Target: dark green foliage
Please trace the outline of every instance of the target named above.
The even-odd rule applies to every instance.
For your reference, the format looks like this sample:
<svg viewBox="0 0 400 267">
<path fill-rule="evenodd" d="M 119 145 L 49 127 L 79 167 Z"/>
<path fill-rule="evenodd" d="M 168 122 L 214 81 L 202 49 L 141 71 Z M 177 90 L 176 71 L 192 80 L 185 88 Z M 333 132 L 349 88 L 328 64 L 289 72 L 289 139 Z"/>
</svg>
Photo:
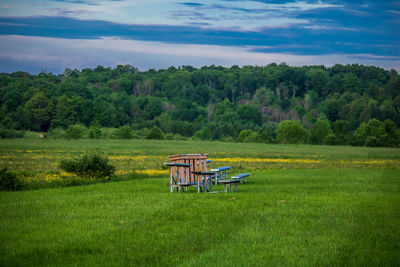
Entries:
<svg viewBox="0 0 400 267">
<path fill-rule="evenodd" d="M 326 117 L 319 117 L 317 121 L 313 126 L 310 132 L 310 140 L 312 144 L 322 144 L 324 140 L 327 135 L 332 133 L 332 132 L 329 121 L 328 121 Z"/>
<path fill-rule="evenodd" d="M 128 126 L 120 126 L 115 132 L 115 138 L 118 139 L 132 139 L 134 135 L 133 132 L 132 128 Z"/>
<path fill-rule="evenodd" d="M 43 131 L 47 131 L 50 126 L 51 121 L 54 111 L 54 105 L 43 92 L 39 92 L 34 95 L 26 102 L 25 107 L 25 112 L 32 121 L 36 126 L 38 130 Z"/>
<path fill-rule="evenodd" d="M 91 139 L 99 139 L 101 138 L 101 134 L 102 134 L 100 129 L 99 128 L 95 126 L 91 126 L 89 129 L 88 133 L 88 137 Z"/>
<path fill-rule="evenodd" d="M 153 139 L 164 140 L 165 138 L 165 136 L 163 132 L 159 127 L 155 126 L 153 126 L 147 134 L 146 137 L 146 139 Z"/>
<path fill-rule="evenodd" d="M 293 144 L 304 143 L 306 142 L 308 135 L 308 131 L 303 127 L 299 121 L 290 120 L 287 120 L 280 122 L 276 130 L 276 133 L 278 142 L 283 143 Z"/>
<path fill-rule="evenodd" d="M 331 133 L 327 135 L 326 135 L 323 141 L 323 144 L 328 145 L 336 145 L 340 144 L 339 140 L 336 136 L 335 134 Z"/>
<path fill-rule="evenodd" d="M 116 168 L 108 163 L 108 158 L 102 154 L 98 153 L 87 153 L 83 155 L 74 159 L 67 159 L 60 162 L 59 166 L 63 171 L 75 174 L 80 177 L 84 177 L 90 179 L 96 179 L 103 180 L 108 179 L 113 176 Z"/>
<path fill-rule="evenodd" d="M 67 137 L 66 136 L 65 130 L 59 127 L 58 128 L 52 129 L 48 132 L 48 137 L 56 139 L 63 138 Z"/>
<path fill-rule="evenodd" d="M 122 133 L 106 130 L 106 128 L 119 128 L 128 124 L 142 138 L 146 137 L 148 129 L 155 125 L 160 128 L 165 134 L 180 135 L 186 138 L 192 137 L 203 140 L 235 140 L 243 129 L 258 133 L 257 142 L 277 142 L 274 132 L 267 129 L 266 125 L 287 120 L 298 120 L 307 129 L 311 130 L 309 142 L 315 144 L 322 144 L 327 134 L 333 133 L 317 119 L 323 115 L 332 127 L 340 144 L 365 145 L 367 137 L 355 132 L 357 128 L 375 118 L 380 121 L 391 120 L 397 130 L 400 125 L 400 75 L 395 71 L 388 71 L 374 66 L 350 65 L 335 65 L 331 67 L 315 66 L 291 67 L 285 64 L 271 64 L 267 66 L 222 67 L 208 66 L 198 69 L 188 66 L 163 70 L 150 70 L 141 72 L 131 66 L 118 66 L 113 69 L 100 66 L 93 69 L 73 70 L 67 69 L 61 74 L 40 73 L 36 75 L 20 72 L 9 74 L 1 73 L 0 102 L 0 123 L 8 130 L 22 130 L 45 131 L 58 128 L 69 129 L 64 137 L 71 138 L 99 138 L 98 130 L 92 129 L 86 135 L 86 129 L 82 128 L 84 134 L 79 134 L 76 127 L 68 128 L 72 125 L 94 126 L 101 130 L 102 138 L 132 138 Z M 387 136 L 377 137 L 379 146 L 396 146 L 399 138 L 389 132 Z M 1 136 L 8 137 L 14 134 L 3 130 Z"/>
<path fill-rule="evenodd" d="M 78 139 L 82 138 L 85 134 L 87 129 L 84 126 L 80 125 L 72 125 L 68 127 L 68 128 L 65 132 L 65 137 L 68 139 Z"/>
<path fill-rule="evenodd" d="M 342 120 L 338 120 L 333 123 L 333 127 L 336 137 L 338 138 L 339 144 L 346 144 L 346 140 L 348 132 L 349 123 L 346 121 Z"/>
<path fill-rule="evenodd" d="M 259 138 L 258 133 L 251 130 L 242 130 L 238 136 L 237 139 L 238 142 L 257 142 Z"/>
<path fill-rule="evenodd" d="M 394 123 L 389 120 L 382 122 L 376 119 L 372 119 L 365 123 L 361 124 L 357 129 L 354 134 L 352 141 L 352 145 L 367 146 L 375 147 L 380 146 L 399 146 L 399 134 L 398 129 L 394 127 Z"/>
<path fill-rule="evenodd" d="M 12 129 L 9 129 L 5 128 L 1 123 L 0 125 L 0 138 L 4 139 L 5 138 L 23 138 L 25 134 L 24 131 L 20 131 Z"/>
<path fill-rule="evenodd" d="M 15 173 L 9 172 L 7 168 L 3 168 L 1 169 L 0 170 L 0 191 L 14 191 L 21 190 L 22 186 L 22 185 Z"/>
</svg>

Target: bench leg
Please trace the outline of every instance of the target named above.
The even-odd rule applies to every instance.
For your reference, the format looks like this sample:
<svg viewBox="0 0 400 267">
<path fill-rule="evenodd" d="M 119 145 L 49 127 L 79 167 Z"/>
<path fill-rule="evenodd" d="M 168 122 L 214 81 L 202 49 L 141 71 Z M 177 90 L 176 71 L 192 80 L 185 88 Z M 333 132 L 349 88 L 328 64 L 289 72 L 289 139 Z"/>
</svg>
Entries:
<svg viewBox="0 0 400 267">
<path fill-rule="evenodd" d="M 235 184 L 235 190 L 237 193 L 238 190 L 238 186 L 236 182 Z"/>
<path fill-rule="evenodd" d="M 225 189 L 225 193 L 227 193 L 227 184 L 224 184 Z"/>
<path fill-rule="evenodd" d="M 230 192 L 232 192 L 232 184 L 230 184 Z"/>
</svg>

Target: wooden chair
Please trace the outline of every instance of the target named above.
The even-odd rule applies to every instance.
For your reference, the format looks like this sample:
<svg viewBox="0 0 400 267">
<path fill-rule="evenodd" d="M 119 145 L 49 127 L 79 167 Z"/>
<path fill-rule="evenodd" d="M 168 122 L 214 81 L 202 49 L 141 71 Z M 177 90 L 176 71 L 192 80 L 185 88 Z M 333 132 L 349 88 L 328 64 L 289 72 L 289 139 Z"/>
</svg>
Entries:
<svg viewBox="0 0 400 267">
<path fill-rule="evenodd" d="M 197 186 L 198 190 L 199 193 L 200 191 L 200 185 L 198 180 L 196 181 L 192 179 L 191 180 L 191 176 L 190 169 L 192 165 L 191 164 L 177 163 L 163 163 L 166 165 L 170 167 L 170 193 L 174 192 L 174 190 L 176 187 L 179 193 L 183 187 L 184 189 L 185 187 L 185 191 L 187 191 L 187 187 L 192 186 Z"/>
</svg>

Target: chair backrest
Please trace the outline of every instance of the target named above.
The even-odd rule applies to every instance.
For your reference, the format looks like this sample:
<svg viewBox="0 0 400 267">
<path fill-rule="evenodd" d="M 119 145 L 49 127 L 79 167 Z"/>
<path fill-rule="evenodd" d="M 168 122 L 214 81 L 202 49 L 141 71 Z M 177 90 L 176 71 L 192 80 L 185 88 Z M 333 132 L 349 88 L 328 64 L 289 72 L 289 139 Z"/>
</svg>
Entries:
<svg viewBox="0 0 400 267">
<path fill-rule="evenodd" d="M 170 161 L 173 163 L 191 164 L 190 169 L 187 175 L 188 175 L 188 182 L 197 182 L 197 176 L 192 172 L 199 171 L 207 171 L 207 160 L 208 154 L 181 154 L 177 155 L 174 155 L 169 157 Z"/>
<path fill-rule="evenodd" d="M 190 182 L 190 175 L 189 177 L 190 172 L 191 164 L 177 163 L 163 163 L 166 165 L 170 167 L 170 184 L 186 183 Z"/>
</svg>

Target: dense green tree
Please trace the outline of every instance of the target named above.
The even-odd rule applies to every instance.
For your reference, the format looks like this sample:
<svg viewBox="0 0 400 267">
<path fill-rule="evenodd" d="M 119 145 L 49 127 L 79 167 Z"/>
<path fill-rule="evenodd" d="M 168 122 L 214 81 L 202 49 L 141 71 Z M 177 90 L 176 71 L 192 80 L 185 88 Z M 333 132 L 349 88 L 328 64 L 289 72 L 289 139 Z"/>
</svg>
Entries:
<svg viewBox="0 0 400 267">
<path fill-rule="evenodd" d="M 303 127 L 299 121 L 289 120 L 284 120 L 278 124 L 278 126 L 276 130 L 276 137 L 278 141 L 278 142 L 283 143 L 293 143 L 291 144 L 305 143 L 308 137 L 308 131 Z"/>
<path fill-rule="evenodd" d="M 84 126 L 77 124 L 73 125 L 70 125 L 66 131 L 65 130 L 65 135 L 67 139 L 78 139 L 82 138 L 86 134 L 87 130 Z"/>
<path fill-rule="evenodd" d="M 338 143 L 341 144 L 345 144 L 347 143 L 347 139 L 349 123 L 346 121 L 342 120 L 338 120 L 333 123 L 333 127 L 335 134 L 338 139 Z"/>
<path fill-rule="evenodd" d="M 146 139 L 156 139 L 161 140 L 165 139 L 165 136 L 162 130 L 156 126 L 153 126 L 150 130 L 146 136 Z"/>
<path fill-rule="evenodd" d="M 238 110 L 238 114 L 241 120 L 247 121 L 255 124 L 256 125 L 260 125 L 262 121 L 262 117 L 261 114 L 255 106 L 244 104 L 246 105 L 239 105 Z"/>
<path fill-rule="evenodd" d="M 54 111 L 54 105 L 47 97 L 43 92 L 38 92 L 27 101 L 25 105 L 25 112 L 27 116 L 31 119 L 39 130 L 46 132 L 50 126 L 51 121 Z"/>
<path fill-rule="evenodd" d="M 328 134 L 332 134 L 331 126 L 329 121 L 326 117 L 322 116 L 318 118 L 318 119 L 315 123 L 311 129 L 310 134 L 310 140 L 312 144 L 322 144 L 325 138 Z"/>
<path fill-rule="evenodd" d="M 91 139 L 100 139 L 101 137 L 101 129 L 99 129 L 99 128 L 95 126 L 91 126 L 89 129 L 88 133 L 88 137 Z"/>
<path fill-rule="evenodd" d="M 253 97 L 253 103 L 259 106 L 267 106 L 272 104 L 275 98 L 274 92 L 271 90 L 266 88 L 266 87 L 262 87 L 258 89 L 257 89 Z"/>
<path fill-rule="evenodd" d="M 122 126 L 115 130 L 115 132 L 114 135 L 116 139 L 132 139 L 134 135 L 133 132 L 132 128 L 128 126 Z"/>
<path fill-rule="evenodd" d="M 316 66 L 291 67 L 286 64 L 272 64 L 266 66 L 233 66 L 229 68 L 218 66 L 205 66 L 199 69 L 189 66 L 156 70 L 152 69 L 142 72 L 129 65 L 120 65 L 113 69 L 100 66 L 93 69 L 73 70 L 67 69 L 60 75 L 45 73 L 33 75 L 24 72 L 0 73 L 0 122 L 6 130 L 44 130 L 60 127 L 65 129 L 74 124 L 89 126 L 118 128 L 124 125 L 131 125 L 142 137 L 146 136 L 148 129 L 155 125 L 174 138 L 177 134 L 187 137 L 195 135 L 200 139 L 215 140 L 232 140 L 237 138 L 242 130 L 250 130 L 257 133 L 257 142 L 276 142 L 274 128 L 264 127 L 268 124 L 281 122 L 285 120 L 299 120 L 308 129 L 312 129 L 313 143 L 334 143 L 336 138 L 340 144 L 357 143 L 354 139 L 360 137 L 360 132 L 355 133 L 362 123 L 368 123 L 372 118 L 380 121 L 391 120 L 396 130 L 400 125 L 400 76 L 395 70 L 389 71 L 377 67 L 358 65 L 337 65 L 330 67 Z M 382 136 L 367 135 L 361 145 L 397 146 L 397 136 L 386 131 Z M 318 117 L 325 114 L 335 130 L 335 134 L 327 134 L 324 139 L 318 138 L 314 140 Z M 103 135 L 111 138 L 114 130 L 104 128 Z M 337 131 L 336 122 L 346 127 L 346 131 Z"/>
<path fill-rule="evenodd" d="M 240 142 L 257 142 L 259 138 L 258 133 L 251 130 L 245 129 L 240 132 L 237 138 L 237 141 Z"/>
</svg>

